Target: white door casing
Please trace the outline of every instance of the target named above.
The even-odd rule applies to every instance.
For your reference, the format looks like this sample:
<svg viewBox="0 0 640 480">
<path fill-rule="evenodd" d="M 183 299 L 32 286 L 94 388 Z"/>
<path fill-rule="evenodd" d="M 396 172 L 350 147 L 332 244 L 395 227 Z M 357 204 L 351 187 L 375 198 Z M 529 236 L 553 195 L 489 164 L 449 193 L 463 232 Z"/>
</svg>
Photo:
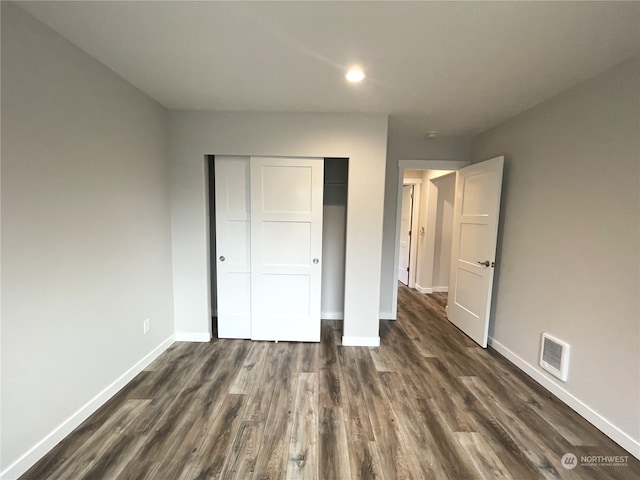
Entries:
<svg viewBox="0 0 640 480">
<path fill-rule="evenodd" d="M 412 207 L 413 185 L 403 185 L 402 190 L 402 204 L 400 230 L 399 256 L 398 273 L 398 280 L 405 285 L 409 285 L 409 269 L 411 245 L 411 241 Z"/>
<path fill-rule="evenodd" d="M 449 320 L 476 342 L 483 347 L 487 346 L 497 238 L 504 157 L 498 157 L 457 170 L 456 185 L 449 297 L 447 312 Z"/>
<path fill-rule="evenodd" d="M 323 159 L 262 157 L 250 157 L 251 187 L 251 339 L 258 340 L 320 341 L 322 225 L 323 205 Z"/>
<path fill-rule="evenodd" d="M 251 338 L 251 321 L 250 236 L 250 177 L 248 157 L 226 156 L 216 156 L 214 161 L 215 169 L 215 208 L 217 276 L 218 334 L 219 338 Z"/>
</svg>

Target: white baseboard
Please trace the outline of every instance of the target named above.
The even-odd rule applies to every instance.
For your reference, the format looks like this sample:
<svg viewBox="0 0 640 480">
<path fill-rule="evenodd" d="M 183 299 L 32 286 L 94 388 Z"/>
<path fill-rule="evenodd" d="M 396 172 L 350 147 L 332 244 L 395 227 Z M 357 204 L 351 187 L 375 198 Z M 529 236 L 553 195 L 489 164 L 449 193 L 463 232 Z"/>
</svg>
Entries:
<svg viewBox="0 0 640 480">
<path fill-rule="evenodd" d="M 447 293 L 448 291 L 448 286 L 423 287 L 416 283 L 415 286 L 415 290 L 416 290 L 421 293 L 425 294 L 440 293 Z"/>
<path fill-rule="evenodd" d="M 391 312 L 380 312 L 379 315 L 379 319 L 382 320 L 396 320 L 396 315 L 395 315 Z"/>
<path fill-rule="evenodd" d="M 572 409 L 582 416 L 615 442 L 628 451 L 635 457 L 640 459 L 640 441 L 636 440 L 616 426 L 603 416 L 551 379 L 545 374 L 494 339 L 490 338 L 489 343 L 495 350 L 506 358 L 546 389 L 552 393 Z"/>
<path fill-rule="evenodd" d="M 165 351 L 175 340 L 175 336 L 171 335 L 149 353 L 83 406 L 31 448 L 13 463 L 0 473 L 0 480 L 15 480 L 23 474 L 77 427 L 111 398 L 138 374 Z"/>
<path fill-rule="evenodd" d="M 342 312 L 321 312 L 321 319 L 324 320 L 344 320 L 344 313 Z"/>
<path fill-rule="evenodd" d="M 380 336 L 372 337 L 356 337 L 342 336 L 342 346 L 357 346 L 376 347 L 380 346 Z"/>
<path fill-rule="evenodd" d="M 176 332 L 175 337 L 175 341 L 182 342 L 201 342 L 205 343 L 211 341 L 211 333 L 193 332 Z"/>
<path fill-rule="evenodd" d="M 429 287 L 423 287 L 416 283 L 415 285 L 415 289 L 420 293 L 426 294 L 430 294 L 434 292 L 433 288 Z"/>
</svg>

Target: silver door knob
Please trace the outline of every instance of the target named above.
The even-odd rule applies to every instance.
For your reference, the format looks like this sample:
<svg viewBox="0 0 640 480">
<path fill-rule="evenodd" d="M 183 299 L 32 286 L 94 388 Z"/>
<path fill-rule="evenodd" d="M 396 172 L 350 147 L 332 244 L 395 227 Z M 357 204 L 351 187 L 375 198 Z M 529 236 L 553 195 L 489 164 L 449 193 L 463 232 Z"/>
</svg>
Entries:
<svg viewBox="0 0 640 480">
<path fill-rule="evenodd" d="M 491 264 L 492 263 L 488 260 L 484 261 L 477 261 L 477 263 L 486 267 L 489 267 Z"/>
<path fill-rule="evenodd" d="M 222 263 L 223 262 L 226 260 L 224 256 L 220 256 L 219 259 Z"/>
<path fill-rule="evenodd" d="M 313 261 L 314 264 L 318 264 L 319 263 L 319 259 L 318 258 L 314 258 Z"/>
</svg>

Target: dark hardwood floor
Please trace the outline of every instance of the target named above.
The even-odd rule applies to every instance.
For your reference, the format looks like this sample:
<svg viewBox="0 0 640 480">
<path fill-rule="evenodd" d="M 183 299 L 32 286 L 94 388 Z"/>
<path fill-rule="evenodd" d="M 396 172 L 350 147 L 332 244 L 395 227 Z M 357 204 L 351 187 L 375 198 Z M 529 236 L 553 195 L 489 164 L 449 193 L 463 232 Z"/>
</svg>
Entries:
<svg viewBox="0 0 640 480">
<path fill-rule="evenodd" d="M 446 294 L 423 295 L 402 286 L 399 293 L 399 321 L 380 322 L 381 348 L 340 347 L 341 322 L 324 321 L 321 344 L 251 342 L 235 340 L 216 340 L 211 343 L 177 343 L 35 465 L 22 479 L 135 479 L 166 480 L 189 479 L 439 479 L 640 479 L 639 462 L 491 349 L 482 350 L 445 319 Z M 627 466 L 580 466 L 580 455 L 628 455 Z M 560 458 L 566 453 L 576 454 L 578 466 L 570 470 L 563 468 Z"/>
</svg>

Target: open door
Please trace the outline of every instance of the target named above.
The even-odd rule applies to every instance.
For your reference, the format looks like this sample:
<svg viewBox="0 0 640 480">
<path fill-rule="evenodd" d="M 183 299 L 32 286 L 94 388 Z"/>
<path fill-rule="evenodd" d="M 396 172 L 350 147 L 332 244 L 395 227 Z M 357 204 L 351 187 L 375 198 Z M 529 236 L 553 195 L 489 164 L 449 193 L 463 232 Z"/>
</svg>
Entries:
<svg viewBox="0 0 640 480">
<path fill-rule="evenodd" d="M 250 157 L 251 189 L 251 338 L 255 340 L 274 340 L 319 342 L 321 326 L 321 297 L 323 194 L 324 159 L 259 157 Z"/>
<path fill-rule="evenodd" d="M 447 315 L 450 321 L 481 346 L 486 348 L 487 344 L 493 282 L 504 157 L 497 157 L 461 169 L 457 171 L 452 248 L 452 257 Z"/>
<path fill-rule="evenodd" d="M 411 242 L 412 206 L 414 185 L 403 185 L 402 195 L 401 218 L 400 234 L 399 253 L 399 257 L 398 280 L 405 285 L 409 285 L 409 270 L 410 260 Z"/>
</svg>

